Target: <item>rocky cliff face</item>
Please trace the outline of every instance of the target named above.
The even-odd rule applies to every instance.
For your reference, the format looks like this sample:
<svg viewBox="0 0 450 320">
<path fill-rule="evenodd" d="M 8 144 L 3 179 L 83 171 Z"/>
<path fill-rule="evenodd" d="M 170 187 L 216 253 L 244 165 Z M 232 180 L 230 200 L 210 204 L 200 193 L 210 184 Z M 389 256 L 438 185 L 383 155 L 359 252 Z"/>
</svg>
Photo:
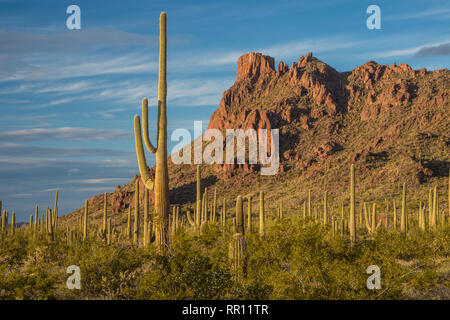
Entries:
<svg viewBox="0 0 450 320">
<path fill-rule="evenodd" d="M 449 113 L 450 72 L 446 69 L 429 72 L 424 69 L 416 70 L 405 64 L 381 65 L 371 61 L 348 72 L 339 72 L 309 53 L 293 63 L 290 68 L 284 62 L 280 62 L 276 71 L 274 67 L 274 59 L 259 53 L 247 53 L 238 59 L 237 79 L 233 86 L 224 92 L 219 107 L 212 116 L 208 128 L 224 129 L 233 128 L 264 128 L 268 129 L 277 128 L 281 129 L 280 144 L 284 164 L 295 159 L 294 167 L 307 168 L 313 163 L 322 161 L 343 149 L 351 140 L 362 142 L 358 152 L 351 150 L 353 160 L 363 153 L 376 152 L 382 140 L 384 148 L 394 148 L 399 139 L 404 142 L 407 137 L 399 137 L 400 132 L 405 125 L 415 132 L 427 131 L 447 118 Z M 370 136 L 362 140 L 361 132 L 355 129 L 365 127 Z M 369 121 L 378 124 L 380 129 L 373 133 Z M 443 137 L 448 142 L 448 134 Z M 409 123 L 404 122 L 409 117 Z M 448 129 L 448 120 L 445 125 Z"/>
<path fill-rule="evenodd" d="M 238 59 L 236 82 L 228 89 L 224 91 L 218 108 L 211 117 L 208 128 L 225 129 L 269 129 L 278 128 L 280 132 L 280 170 L 277 176 L 262 178 L 252 165 L 203 166 L 204 186 L 217 186 L 222 195 L 230 198 L 237 194 L 245 194 L 257 186 L 268 191 L 267 198 L 277 199 L 288 196 L 295 199 L 301 199 L 307 187 L 313 190 L 317 187 L 326 188 L 337 195 L 345 189 L 345 170 L 354 162 L 360 178 L 358 184 L 371 192 L 367 197 L 386 196 L 397 183 L 404 182 L 418 190 L 420 185 L 438 183 L 447 177 L 450 166 L 450 125 L 449 116 L 450 72 L 446 69 L 429 72 L 425 69 L 415 70 L 405 64 L 382 65 L 371 61 L 348 72 L 340 72 L 316 58 L 310 53 L 301 57 L 289 67 L 281 61 L 276 70 L 274 58 L 257 53 L 247 53 Z M 171 203 L 184 204 L 191 203 L 194 198 L 195 167 L 173 165 L 169 160 Z M 118 188 L 109 196 L 114 212 L 121 212 L 134 202 L 134 182 Z M 94 196 L 91 200 L 93 207 L 102 201 L 102 196 Z M 281 183 L 292 186 L 288 194 L 282 192 Z M 143 203 L 143 192 L 138 196 Z"/>
</svg>

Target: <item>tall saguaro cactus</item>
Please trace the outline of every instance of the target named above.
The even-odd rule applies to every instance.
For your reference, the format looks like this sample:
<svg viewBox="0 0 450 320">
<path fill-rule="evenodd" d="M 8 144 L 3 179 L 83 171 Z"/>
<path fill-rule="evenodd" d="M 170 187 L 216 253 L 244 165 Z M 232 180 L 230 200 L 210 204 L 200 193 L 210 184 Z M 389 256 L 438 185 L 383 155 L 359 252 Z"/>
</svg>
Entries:
<svg viewBox="0 0 450 320">
<path fill-rule="evenodd" d="M 405 183 L 403 184 L 402 199 L 401 220 L 400 226 L 401 228 L 401 232 L 405 234 L 405 236 L 408 230 L 407 212 L 406 205 L 406 185 Z"/>
<path fill-rule="evenodd" d="M 143 136 L 147 149 L 156 155 L 156 160 L 155 181 L 152 180 L 147 170 L 147 165 L 142 141 L 140 119 L 136 114 L 134 118 L 134 124 L 136 151 L 141 177 L 145 187 L 155 192 L 155 243 L 159 252 L 163 253 L 168 245 L 169 191 L 169 186 L 167 158 L 167 126 L 166 103 L 167 90 L 166 75 L 167 42 L 166 25 L 166 13 L 162 12 L 160 16 L 160 40 L 159 63 L 158 96 L 158 116 L 157 147 L 154 147 L 150 141 L 148 127 L 148 100 L 144 98 L 142 104 L 143 132 Z"/>
<path fill-rule="evenodd" d="M 108 219 L 107 212 L 107 194 L 105 191 L 104 196 L 104 200 L 103 217 L 103 221 L 102 232 L 103 236 L 105 239 L 106 241 L 107 229 L 107 223 Z"/>
<path fill-rule="evenodd" d="M 354 166 L 352 163 L 350 173 L 351 177 L 350 186 L 350 208 L 349 221 L 349 225 L 350 239 L 352 243 L 356 242 L 356 210 L 355 189 L 355 177 Z"/>
<path fill-rule="evenodd" d="M 84 211 L 83 228 L 83 240 L 85 240 L 87 239 L 88 221 L 88 200 L 86 200 L 85 203 Z"/>
<path fill-rule="evenodd" d="M 140 180 L 136 179 L 135 186 L 135 199 L 134 218 L 134 225 L 133 238 L 133 242 L 137 247 L 139 244 L 139 196 L 139 181 Z"/>
<path fill-rule="evenodd" d="M 242 197 L 238 196 L 236 200 L 236 232 L 234 235 L 229 247 L 229 257 L 231 264 L 232 270 L 237 280 L 246 276 L 248 259 L 247 247 L 246 243 L 244 227 L 244 219 Z"/>
<path fill-rule="evenodd" d="M 200 165 L 197 165 L 196 178 L 196 204 L 195 221 L 195 225 L 198 229 L 200 225 L 202 207 L 201 190 L 201 169 Z"/>
<path fill-rule="evenodd" d="M 260 237 L 264 237 L 264 195 L 263 191 L 260 191 L 259 194 L 259 233 Z"/>
</svg>

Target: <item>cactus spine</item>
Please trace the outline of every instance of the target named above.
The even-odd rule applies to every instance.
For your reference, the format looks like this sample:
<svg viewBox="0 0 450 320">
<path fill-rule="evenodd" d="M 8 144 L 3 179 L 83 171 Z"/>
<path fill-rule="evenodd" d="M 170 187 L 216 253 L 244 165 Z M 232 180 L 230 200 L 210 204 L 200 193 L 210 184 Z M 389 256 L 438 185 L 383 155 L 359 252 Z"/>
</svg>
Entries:
<svg viewBox="0 0 450 320">
<path fill-rule="evenodd" d="M 355 186 L 356 182 L 355 179 L 355 175 L 354 164 L 351 165 L 350 174 L 350 206 L 349 225 L 350 239 L 352 243 L 356 242 L 356 212 L 355 214 L 356 209 L 355 190 Z"/>
<path fill-rule="evenodd" d="M 405 234 L 405 236 L 408 230 L 407 214 L 406 205 L 406 185 L 407 184 L 403 183 L 402 200 L 401 220 L 400 224 L 401 232 Z"/>
<path fill-rule="evenodd" d="M 158 91 L 158 124 L 157 145 L 156 149 L 150 142 L 148 128 L 148 100 L 144 98 L 142 104 L 143 132 L 143 136 L 147 149 L 156 155 L 156 160 L 155 181 L 152 181 L 148 172 L 142 140 L 141 133 L 140 117 L 135 115 L 134 120 L 135 140 L 137 157 L 142 180 L 146 188 L 150 190 L 154 190 L 155 196 L 155 242 L 158 252 L 164 253 L 169 243 L 168 234 L 169 200 L 169 186 L 167 158 L 167 124 L 166 105 L 167 89 L 166 76 L 167 44 L 166 21 L 166 13 L 162 12 L 160 16 L 160 35 L 159 68 Z"/>
</svg>

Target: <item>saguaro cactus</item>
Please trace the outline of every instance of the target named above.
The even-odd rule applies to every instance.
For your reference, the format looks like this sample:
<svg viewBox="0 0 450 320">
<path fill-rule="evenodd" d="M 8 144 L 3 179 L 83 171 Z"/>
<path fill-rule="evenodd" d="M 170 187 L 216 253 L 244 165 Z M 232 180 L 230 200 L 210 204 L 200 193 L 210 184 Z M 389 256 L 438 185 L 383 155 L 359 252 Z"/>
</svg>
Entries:
<svg viewBox="0 0 450 320">
<path fill-rule="evenodd" d="M 308 190 L 308 204 L 307 202 L 308 206 L 308 218 L 311 218 L 311 213 L 312 215 L 311 210 L 311 190 Z"/>
<path fill-rule="evenodd" d="M 432 212 L 432 216 L 431 225 L 433 229 L 436 229 L 437 224 L 438 220 L 437 203 L 438 194 L 437 193 L 437 188 L 435 185 L 433 192 Z"/>
<path fill-rule="evenodd" d="M 401 232 L 405 234 L 405 236 L 408 230 L 407 212 L 406 205 L 406 185 L 407 184 L 403 183 L 402 200 L 401 220 L 400 224 Z"/>
<path fill-rule="evenodd" d="M 52 222 L 53 224 L 53 230 L 56 231 L 58 222 L 58 198 L 59 192 L 60 191 L 56 190 L 55 197 L 54 205 L 53 218 Z"/>
<path fill-rule="evenodd" d="M 376 213 L 376 203 L 373 203 L 372 213 L 371 224 L 371 234 L 372 238 L 374 238 L 376 230 L 376 220 L 377 222 Z"/>
<path fill-rule="evenodd" d="M 397 212 L 395 198 L 393 201 L 393 229 L 396 230 L 397 228 Z"/>
<path fill-rule="evenodd" d="M 223 201 L 222 214 L 222 226 L 225 230 L 226 224 L 226 200 L 224 197 Z"/>
<path fill-rule="evenodd" d="M 83 240 L 85 240 L 87 239 L 88 221 L 88 200 L 86 200 L 85 203 L 84 211 L 83 228 Z"/>
<path fill-rule="evenodd" d="M 327 191 L 325 191 L 324 194 L 324 205 L 323 210 L 324 208 L 323 215 L 323 224 L 326 225 L 327 225 L 327 215 L 328 211 L 327 206 L 328 208 L 327 203 Z"/>
<path fill-rule="evenodd" d="M 169 191 L 169 184 L 167 158 L 167 126 L 166 103 L 167 90 L 166 75 L 167 38 L 166 29 L 166 13 L 162 12 L 160 16 L 160 40 L 159 63 L 158 96 L 158 122 L 157 147 L 154 147 L 150 141 L 148 127 L 148 100 L 144 98 L 142 104 L 143 132 L 143 136 L 147 149 L 156 155 L 156 160 L 155 181 L 152 180 L 147 170 L 147 165 L 141 135 L 141 130 L 140 117 L 135 115 L 134 120 L 134 124 L 136 151 L 141 178 L 146 188 L 155 192 L 155 242 L 157 249 L 160 253 L 164 252 L 168 245 Z"/>
<path fill-rule="evenodd" d="M 128 208 L 127 223 L 127 236 L 130 241 L 132 237 L 131 220 L 131 204 Z"/>
<path fill-rule="evenodd" d="M 198 229 L 200 225 L 202 207 L 201 190 L 201 169 L 200 165 L 197 165 L 196 180 L 196 207 L 195 224 Z"/>
<path fill-rule="evenodd" d="M 107 194 L 105 191 L 104 195 L 104 199 L 103 216 L 102 234 L 106 241 L 107 229 L 107 223 L 108 219 L 107 210 Z"/>
<path fill-rule="evenodd" d="M 252 200 L 252 195 L 248 195 L 247 198 L 247 205 L 248 203 L 247 212 L 247 232 L 250 233 L 251 233 L 252 226 L 251 224 Z"/>
<path fill-rule="evenodd" d="M 349 227 L 350 239 L 352 243 L 356 242 L 356 210 L 355 189 L 355 177 L 354 166 L 352 163 L 350 171 L 350 206 L 349 223 Z"/>
<path fill-rule="evenodd" d="M 231 264 L 232 270 L 235 275 L 236 279 L 239 279 L 246 276 L 248 259 L 246 242 L 244 234 L 244 219 L 242 197 L 238 195 L 236 202 L 236 233 L 233 235 L 233 239 L 229 247 L 229 257 Z"/>
<path fill-rule="evenodd" d="M 216 220 L 216 214 L 217 198 L 217 189 L 215 186 L 214 190 L 213 205 L 212 213 L 212 217 L 211 222 L 214 224 Z"/>
<path fill-rule="evenodd" d="M 137 246 L 139 245 L 138 240 L 139 242 L 139 181 L 140 180 L 136 179 L 135 186 L 135 199 L 134 218 L 134 226 L 133 239 L 133 243 Z"/>
<path fill-rule="evenodd" d="M 11 218 L 11 234 L 14 235 L 15 231 L 15 213 L 13 210 Z"/>
<path fill-rule="evenodd" d="M 108 218 L 106 228 L 106 233 L 105 231 L 106 237 L 106 241 L 107 245 L 111 245 L 112 232 L 111 223 L 111 218 Z"/>
<path fill-rule="evenodd" d="M 263 191 L 260 191 L 259 194 L 259 235 L 262 237 L 264 237 L 264 200 L 264 195 Z"/>
<path fill-rule="evenodd" d="M 145 247 L 148 245 L 149 241 L 149 230 L 148 232 L 149 226 L 149 219 L 148 221 L 149 215 L 149 207 L 148 190 L 146 187 L 144 190 L 144 219 L 143 238 L 143 246 Z"/>
</svg>

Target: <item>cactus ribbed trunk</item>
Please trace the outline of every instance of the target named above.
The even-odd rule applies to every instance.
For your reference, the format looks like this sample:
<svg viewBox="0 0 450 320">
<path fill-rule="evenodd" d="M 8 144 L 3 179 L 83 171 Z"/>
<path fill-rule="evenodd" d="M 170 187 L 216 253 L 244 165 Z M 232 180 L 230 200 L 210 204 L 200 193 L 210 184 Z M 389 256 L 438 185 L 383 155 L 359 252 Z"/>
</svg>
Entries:
<svg viewBox="0 0 450 320">
<path fill-rule="evenodd" d="M 326 225 L 327 225 L 328 208 L 327 201 L 327 191 L 325 191 L 324 194 L 324 206 L 323 210 L 324 208 L 323 215 L 323 224 Z"/>
<path fill-rule="evenodd" d="M 236 202 L 236 233 L 240 233 L 244 234 L 245 233 L 244 226 L 243 204 L 241 196 L 238 196 Z"/>
<path fill-rule="evenodd" d="M 308 193 L 308 204 L 307 202 L 308 208 L 307 208 L 308 210 L 308 218 L 311 218 L 311 213 L 312 215 L 311 208 L 311 190 L 309 190 Z"/>
<path fill-rule="evenodd" d="M 59 192 L 57 189 L 55 195 L 54 207 L 52 223 L 53 223 L 53 228 L 52 228 L 55 233 L 57 228 L 58 222 L 58 198 Z"/>
<path fill-rule="evenodd" d="M 247 267 L 248 259 L 246 242 L 244 234 L 244 219 L 242 197 L 238 195 L 236 202 L 236 232 L 233 236 L 232 242 L 230 243 L 229 250 L 229 258 L 231 263 L 231 267 L 237 281 L 238 280 L 245 277 L 247 272 Z"/>
<path fill-rule="evenodd" d="M 401 232 L 405 234 L 406 236 L 408 229 L 407 213 L 406 204 L 406 185 L 407 184 L 403 183 L 402 200 L 402 201 L 401 220 L 400 225 Z"/>
<path fill-rule="evenodd" d="M 214 191 L 213 203 L 212 216 L 212 223 L 214 224 L 216 220 L 216 214 L 217 198 L 217 188 L 215 188 Z"/>
<path fill-rule="evenodd" d="M 87 239 L 88 221 L 88 200 L 86 200 L 85 203 L 84 211 L 83 228 L 83 240 L 85 240 Z"/>
<path fill-rule="evenodd" d="M 264 232 L 265 234 L 264 227 L 264 205 L 264 195 L 263 191 L 260 191 L 259 194 L 259 233 L 260 237 L 264 237 Z"/>
<path fill-rule="evenodd" d="M 197 170 L 196 175 L 197 179 L 196 184 L 196 207 L 195 224 L 198 229 L 200 225 L 201 214 L 202 210 L 201 188 L 201 169 L 200 165 L 197 165 Z"/>
<path fill-rule="evenodd" d="M 108 218 L 105 230 L 105 234 L 106 240 L 107 245 L 111 245 L 112 230 L 111 229 L 111 218 Z"/>
<path fill-rule="evenodd" d="M 107 228 L 107 218 L 108 220 L 107 211 L 107 194 L 105 191 L 104 195 L 104 199 L 103 214 L 103 220 L 102 231 L 102 235 L 105 239 L 106 242 Z"/>
<path fill-rule="evenodd" d="M 252 228 L 251 224 L 251 220 L 252 204 L 252 197 L 251 195 L 247 197 L 248 204 L 247 219 L 247 232 L 250 233 L 251 233 L 251 228 Z"/>
<path fill-rule="evenodd" d="M 373 203 L 372 213 L 371 224 L 371 234 L 372 238 L 374 238 L 376 229 L 376 220 L 377 222 L 376 213 L 376 203 Z"/>
<path fill-rule="evenodd" d="M 356 209 L 355 190 L 355 186 L 356 182 L 355 177 L 354 165 L 352 163 L 350 171 L 350 207 L 349 222 L 349 226 L 350 240 L 352 243 L 356 242 Z"/>
<path fill-rule="evenodd" d="M 396 230 L 397 228 L 397 214 L 396 203 L 394 199 L 393 202 L 393 229 Z"/>
<path fill-rule="evenodd" d="M 11 234 L 14 235 L 15 231 L 15 213 L 13 210 L 11 218 Z"/>
<path fill-rule="evenodd" d="M 148 194 L 148 190 L 146 187 L 144 190 L 144 217 L 143 236 L 143 245 L 145 248 L 148 244 L 149 235 L 148 228 L 148 217 L 149 205 Z"/>
<path fill-rule="evenodd" d="M 134 245 L 138 246 L 139 244 L 139 181 L 140 180 L 136 179 L 135 186 L 135 199 L 134 218 L 134 224 L 133 241 Z"/>
<path fill-rule="evenodd" d="M 159 68 L 158 91 L 158 103 L 157 148 L 152 145 L 149 138 L 148 127 L 148 102 L 146 98 L 143 101 L 142 107 L 143 111 L 143 123 L 144 139 L 147 149 L 156 154 L 155 179 L 153 182 L 148 172 L 142 141 L 140 119 L 138 115 L 135 116 L 134 121 L 136 150 L 142 181 L 147 188 L 154 191 L 155 203 L 155 214 L 154 218 L 155 230 L 155 242 L 157 249 L 160 254 L 164 254 L 169 244 L 168 226 L 169 218 L 169 184 L 167 158 L 167 120 L 166 107 L 167 87 L 166 76 L 167 46 L 166 19 L 166 13 L 162 12 L 160 16 L 160 35 Z"/>
<path fill-rule="evenodd" d="M 34 233 L 36 234 L 38 232 L 39 220 L 38 205 L 36 205 L 35 210 L 34 228 Z"/>
<path fill-rule="evenodd" d="M 433 192 L 432 212 L 432 216 L 431 225 L 433 229 L 436 229 L 437 225 L 437 196 L 438 198 L 437 192 L 437 188 L 435 185 Z"/>
<path fill-rule="evenodd" d="M 131 224 L 131 204 L 128 208 L 127 223 L 127 236 L 130 241 L 132 237 Z"/>
<path fill-rule="evenodd" d="M 225 228 L 226 226 L 226 200 L 224 197 L 223 201 L 222 214 L 222 227 Z"/>
</svg>

